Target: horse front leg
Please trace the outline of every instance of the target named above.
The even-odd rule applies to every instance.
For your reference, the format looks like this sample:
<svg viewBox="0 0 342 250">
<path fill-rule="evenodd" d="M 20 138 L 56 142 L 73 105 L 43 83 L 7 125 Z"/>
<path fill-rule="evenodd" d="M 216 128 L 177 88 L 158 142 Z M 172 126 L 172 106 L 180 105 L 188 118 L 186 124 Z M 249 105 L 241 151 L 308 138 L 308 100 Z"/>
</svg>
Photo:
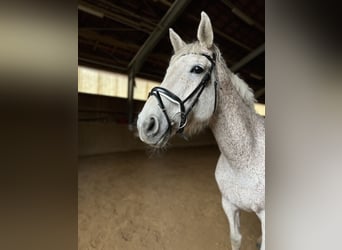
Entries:
<svg viewBox="0 0 342 250">
<path fill-rule="evenodd" d="M 242 238 L 239 230 L 240 226 L 239 211 L 239 209 L 228 200 L 223 197 L 222 198 L 222 205 L 226 215 L 227 216 L 230 228 L 230 236 L 231 240 L 232 250 L 239 250 L 240 248 L 241 242 L 241 238 Z"/>
<path fill-rule="evenodd" d="M 260 250 L 265 250 L 265 210 L 263 210 L 259 212 L 258 211 L 257 215 L 261 222 L 262 235 L 262 239 L 261 246 Z"/>
</svg>

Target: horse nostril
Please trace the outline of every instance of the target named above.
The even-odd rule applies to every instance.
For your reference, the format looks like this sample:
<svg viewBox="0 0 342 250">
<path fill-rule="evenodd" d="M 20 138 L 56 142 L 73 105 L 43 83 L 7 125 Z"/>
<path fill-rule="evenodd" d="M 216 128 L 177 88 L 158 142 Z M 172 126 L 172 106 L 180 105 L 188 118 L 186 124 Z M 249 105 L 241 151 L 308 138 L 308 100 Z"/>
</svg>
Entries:
<svg viewBox="0 0 342 250">
<path fill-rule="evenodd" d="M 154 135 L 158 132 L 159 128 L 158 120 L 154 117 L 150 117 L 150 119 L 145 122 L 144 126 L 146 134 L 150 135 Z"/>
<path fill-rule="evenodd" d="M 153 129 L 155 125 L 155 119 L 151 117 L 150 120 L 150 122 L 147 129 L 148 132 L 153 130 Z"/>
</svg>

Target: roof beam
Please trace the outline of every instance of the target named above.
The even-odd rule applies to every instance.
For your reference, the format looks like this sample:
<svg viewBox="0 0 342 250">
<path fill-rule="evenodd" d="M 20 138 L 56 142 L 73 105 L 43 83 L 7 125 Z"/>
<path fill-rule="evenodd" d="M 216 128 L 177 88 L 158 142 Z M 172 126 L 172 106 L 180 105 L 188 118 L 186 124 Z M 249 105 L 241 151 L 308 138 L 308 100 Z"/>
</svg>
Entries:
<svg viewBox="0 0 342 250">
<path fill-rule="evenodd" d="M 236 63 L 231 67 L 230 68 L 234 73 L 251 61 L 259 55 L 265 51 L 265 44 L 262 44 L 254 50 L 241 59 L 240 61 Z"/>
<path fill-rule="evenodd" d="M 157 21 L 152 20 L 148 18 L 144 18 L 144 16 L 136 14 L 137 13 L 133 12 L 126 8 L 124 8 L 112 2 L 114 2 L 115 1 L 99 0 L 97 1 L 103 3 L 103 5 L 106 9 L 113 10 L 117 13 L 123 14 L 129 17 L 134 18 L 141 21 L 141 22 L 145 22 L 147 24 L 151 26 L 149 27 L 153 27 L 155 26 Z M 113 12 L 112 10 L 111 12 Z"/>
<path fill-rule="evenodd" d="M 126 70 L 126 68 L 121 66 L 117 66 L 113 63 L 102 61 L 100 61 L 98 57 L 92 58 L 91 59 L 89 55 L 86 56 L 80 55 L 78 57 L 78 61 L 80 62 L 89 63 L 92 65 L 102 66 L 103 67 L 112 69 L 114 71 L 118 71 L 125 72 Z M 80 63 L 79 64 L 80 66 Z"/>
<path fill-rule="evenodd" d="M 110 19 L 116 22 L 122 23 L 123 24 L 136 30 L 142 31 L 143 32 L 148 33 L 153 29 L 153 25 L 150 24 L 145 22 L 145 20 L 142 22 L 141 20 L 137 21 L 134 21 L 131 16 L 129 18 L 119 14 L 111 11 L 106 8 L 98 6 L 96 6 L 87 2 L 81 0 L 79 3 L 80 4 L 86 8 L 101 14 Z"/>
<path fill-rule="evenodd" d="M 127 41 L 123 41 L 119 39 L 115 39 L 117 38 L 113 36 L 102 35 L 99 33 L 94 31 L 88 30 L 79 30 L 79 36 L 92 41 L 97 40 L 108 45 L 116 47 L 130 51 L 136 51 L 139 49 L 139 45 L 132 43 L 128 43 Z"/>
<path fill-rule="evenodd" d="M 168 28 L 172 25 L 173 22 L 177 20 L 177 19 L 191 1 L 192 0 L 176 0 L 169 9 L 157 25 L 153 31 L 131 61 L 128 66 L 129 69 L 134 71 L 136 74 L 140 69 L 147 57 L 153 49 L 163 37 Z"/>
<path fill-rule="evenodd" d="M 221 0 L 221 2 L 222 2 L 232 10 L 232 14 L 233 13 L 239 18 L 246 23 L 251 26 L 253 26 L 257 29 L 262 32 L 265 32 L 264 27 L 259 23 L 253 19 L 240 9 L 237 7 L 232 3 L 228 0 Z"/>
<path fill-rule="evenodd" d="M 227 40 L 233 44 L 234 44 L 248 51 L 252 51 L 253 49 L 245 44 L 239 41 L 231 36 L 227 34 L 226 33 L 214 28 L 213 30 L 215 35 L 216 34 L 222 37 Z M 196 22 L 200 22 L 200 20 L 199 18 L 192 15 L 188 15 L 190 19 L 194 20 Z"/>
<path fill-rule="evenodd" d="M 258 98 L 265 94 L 265 87 L 262 88 L 257 91 L 256 91 L 254 96 L 256 97 L 254 98 Z"/>
</svg>

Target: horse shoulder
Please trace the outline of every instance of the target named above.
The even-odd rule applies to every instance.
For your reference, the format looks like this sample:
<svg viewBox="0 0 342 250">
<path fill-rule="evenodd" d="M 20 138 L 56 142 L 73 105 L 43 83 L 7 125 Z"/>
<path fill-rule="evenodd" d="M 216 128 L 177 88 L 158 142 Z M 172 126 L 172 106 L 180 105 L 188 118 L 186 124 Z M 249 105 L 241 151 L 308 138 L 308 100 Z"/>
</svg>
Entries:
<svg viewBox="0 0 342 250">
<path fill-rule="evenodd" d="M 264 179 L 261 172 L 257 170 L 263 167 L 261 166 L 251 166 L 250 171 L 245 172 L 246 168 L 242 171 L 231 166 L 231 165 L 222 152 L 216 165 L 215 175 L 216 181 L 218 185 L 220 191 L 223 197 L 228 200 L 233 204 L 242 209 L 248 211 L 255 211 L 260 209 L 264 207 L 264 190 L 265 188 Z"/>
</svg>

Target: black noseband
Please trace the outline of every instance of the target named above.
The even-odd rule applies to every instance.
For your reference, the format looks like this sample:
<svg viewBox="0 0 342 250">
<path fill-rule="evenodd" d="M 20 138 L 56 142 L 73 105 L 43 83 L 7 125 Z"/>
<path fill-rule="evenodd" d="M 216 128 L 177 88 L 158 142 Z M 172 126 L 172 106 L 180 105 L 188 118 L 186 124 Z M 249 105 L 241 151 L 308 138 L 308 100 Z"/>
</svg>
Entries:
<svg viewBox="0 0 342 250">
<path fill-rule="evenodd" d="M 211 66 L 208 72 L 204 76 L 201 81 L 198 85 L 183 101 L 176 95 L 167 89 L 160 87 L 154 87 L 149 94 L 149 96 L 155 96 L 157 99 L 159 105 L 163 112 L 168 123 L 168 128 L 166 132 L 170 133 L 173 125 L 166 111 L 165 106 L 161 97 L 162 95 L 168 99 L 172 102 L 179 104 L 180 110 L 181 120 L 178 128 L 177 133 L 182 133 L 186 124 L 188 115 L 191 111 L 197 102 L 204 89 L 208 84 L 210 80 L 212 71 L 215 65 L 216 57 L 214 53 L 212 57 L 206 54 L 198 54 L 207 58 L 211 62 Z M 191 104 L 188 110 L 185 109 L 185 103 L 190 100 L 190 99 L 195 96 L 194 100 Z M 216 108 L 216 87 L 217 83 L 215 80 L 215 96 L 214 113 Z M 182 56 L 187 55 L 186 53 Z"/>
</svg>

